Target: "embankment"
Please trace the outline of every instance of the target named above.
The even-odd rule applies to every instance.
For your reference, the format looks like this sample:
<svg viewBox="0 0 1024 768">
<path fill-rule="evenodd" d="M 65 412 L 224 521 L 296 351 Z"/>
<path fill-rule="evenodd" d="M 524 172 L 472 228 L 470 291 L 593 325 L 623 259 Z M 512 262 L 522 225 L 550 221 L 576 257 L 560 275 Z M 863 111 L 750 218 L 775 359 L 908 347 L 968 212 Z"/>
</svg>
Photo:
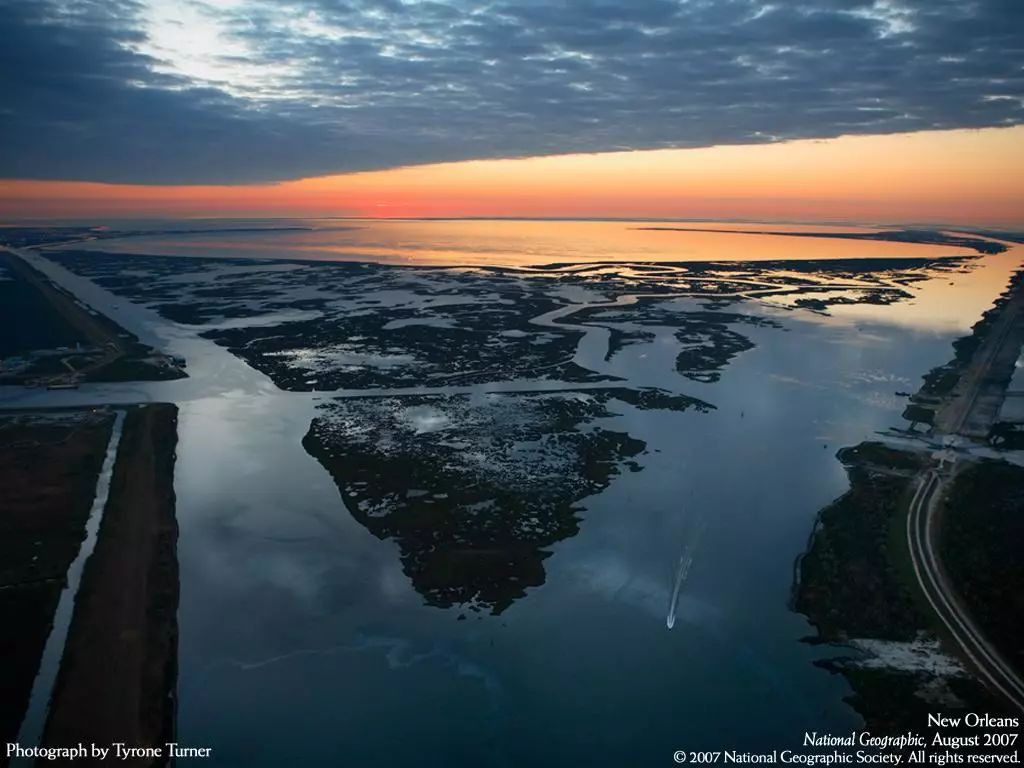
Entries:
<svg viewBox="0 0 1024 768">
<path fill-rule="evenodd" d="M 177 531 L 173 483 L 176 440 L 177 408 L 163 403 L 129 409 L 111 483 L 110 496 L 93 554 L 88 562 L 76 600 L 70 632 L 53 693 L 43 738 L 45 746 L 67 746 L 78 742 L 108 744 L 120 741 L 133 746 L 159 746 L 173 739 L 177 661 L 177 612 L 178 598 Z"/>
</svg>

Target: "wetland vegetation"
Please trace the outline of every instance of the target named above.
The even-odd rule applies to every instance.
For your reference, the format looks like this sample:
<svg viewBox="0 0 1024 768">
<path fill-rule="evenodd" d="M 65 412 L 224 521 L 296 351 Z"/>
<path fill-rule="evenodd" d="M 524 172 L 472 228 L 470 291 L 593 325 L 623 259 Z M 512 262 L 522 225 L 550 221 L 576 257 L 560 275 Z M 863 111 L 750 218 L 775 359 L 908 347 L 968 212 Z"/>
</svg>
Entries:
<svg viewBox="0 0 1024 768">
<path fill-rule="evenodd" d="M 807 616 L 817 633 L 812 642 L 829 644 L 836 653 L 819 664 L 844 676 L 854 690 L 849 699 L 873 731 L 893 733 L 916 728 L 934 710 L 964 713 L 1002 706 L 939 641 L 941 634 L 929 617 L 929 611 L 913 580 L 904 532 L 907 507 L 916 485 L 917 473 L 927 465 L 927 456 L 871 442 L 838 451 L 850 478 L 850 490 L 822 511 L 808 550 L 799 560 L 793 608 Z"/>
<path fill-rule="evenodd" d="M 180 405 L 141 419 L 129 410 L 116 470 L 109 507 L 74 615 L 47 741 L 79 738 L 73 726 L 99 683 L 82 659 L 107 657 L 119 680 L 143 680 L 144 697 L 163 705 L 141 713 L 114 704 L 88 713 L 89 731 L 106 733 L 118 721 L 149 743 L 175 727 L 239 761 L 248 753 L 244 734 L 210 730 L 211 714 L 230 708 L 247 727 L 322 735 L 322 727 L 354 743 L 384 713 L 412 707 L 394 744 L 432 744 L 441 731 L 420 704 L 443 690 L 463 729 L 458 740 L 476 757 L 500 752 L 537 762 L 516 732 L 545 732 L 563 750 L 560 701 L 602 734 L 609 753 L 627 759 L 614 735 L 622 714 L 580 699 L 575 680 L 605 688 L 644 716 L 654 751 L 677 737 L 680 721 L 720 742 L 721 712 L 743 712 L 753 726 L 743 747 L 773 745 L 796 716 L 823 728 L 853 727 L 858 716 L 841 703 L 847 685 L 812 665 L 843 673 L 859 715 L 883 732 L 901 728 L 930 707 L 959 708 L 987 701 L 962 665 L 943 650 L 906 577 L 892 533 L 921 456 L 865 439 L 897 418 L 915 378 L 948 353 L 949 331 L 924 333 L 887 319 L 937 285 L 969 280 L 985 256 L 737 261 L 610 261 L 440 266 L 110 253 L 71 244 L 46 252 L 59 282 L 90 281 L 85 294 L 142 338 L 167 340 L 166 353 L 187 357 L 191 378 L 137 387 L 147 397 Z M 786 609 L 794 556 L 805 540 L 814 514 L 830 498 L 800 570 L 793 604 L 819 632 L 813 643 L 799 644 L 809 626 Z M 119 580 L 138 586 L 116 612 L 104 613 L 102 596 Z M 129 390 L 112 385 L 66 396 L 118 398 Z M 179 657 L 175 613 L 180 556 L 183 640 Z M 179 501 L 191 521 L 179 544 L 174 520 Z M 699 702 L 661 697 L 667 689 L 702 691 Z M 267 760 L 285 759 L 283 742 L 267 742 Z M 142 506 L 152 513 L 130 521 L 126 510 Z M 845 478 L 828 447 L 857 445 L 838 454 Z M 536 676 L 509 673 L 521 660 Z M 124 636 L 143 638 L 138 646 L 121 648 Z"/>
<path fill-rule="evenodd" d="M 1024 548 L 1024 468 L 1006 462 L 987 460 L 963 468 L 956 476 L 944 504 L 940 534 L 941 555 L 949 574 L 976 621 L 999 650 L 1019 669 L 1024 668 L 1024 644 L 1020 632 L 1020 621 L 1024 613 L 1024 565 L 1020 554 Z"/>
<path fill-rule="evenodd" d="M 0 687 L 5 693 L 0 699 L 0 741 L 16 741 L 65 580 L 65 576 L 86 535 L 85 528 L 114 420 L 111 411 L 87 409 L 52 412 L 25 412 L 0 416 L 0 567 L 0 625 L 9 631 L 0 632 Z"/>
</svg>

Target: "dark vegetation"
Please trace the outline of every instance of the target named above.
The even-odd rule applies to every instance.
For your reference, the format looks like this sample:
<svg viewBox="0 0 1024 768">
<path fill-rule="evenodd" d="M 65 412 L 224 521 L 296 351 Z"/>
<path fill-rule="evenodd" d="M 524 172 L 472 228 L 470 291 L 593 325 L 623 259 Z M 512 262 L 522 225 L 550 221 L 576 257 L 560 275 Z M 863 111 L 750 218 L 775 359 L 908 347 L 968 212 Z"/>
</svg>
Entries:
<svg viewBox="0 0 1024 768">
<path fill-rule="evenodd" d="M 623 469 L 640 470 L 636 460 L 646 445 L 630 435 L 596 426 L 595 421 L 613 415 L 617 400 L 639 408 L 707 408 L 701 402 L 655 390 L 611 390 L 605 391 L 487 395 L 482 403 L 467 396 L 439 396 L 341 399 L 322 406 L 302 444 L 330 472 L 350 513 L 376 537 L 393 539 L 400 548 L 403 569 L 428 605 L 500 613 L 546 579 L 543 564 L 555 543 L 577 533 L 586 498 L 602 491 Z"/>
<path fill-rule="evenodd" d="M 983 461 L 968 466 L 957 474 L 945 502 L 942 520 L 940 546 L 942 561 L 968 609 L 985 634 L 1018 670 L 1024 670 L 1024 636 L 1021 631 L 1024 614 L 1024 502 L 1024 469 L 1005 462 Z"/>
<path fill-rule="evenodd" d="M 177 530 L 173 481 L 175 456 L 177 408 L 159 403 L 128 410 L 110 486 L 110 493 L 93 554 L 86 565 L 76 598 L 69 635 L 59 669 L 43 735 L 46 746 L 124 742 L 135 747 L 159 746 L 174 740 L 177 667 L 177 617 L 178 597 Z M 167 760 L 135 761 L 135 765 L 165 765 Z"/>
<path fill-rule="evenodd" d="M 771 319 L 751 315 L 704 309 L 695 311 L 676 308 L 667 303 L 642 302 L 642 309 L 595 308 L 578 312 L 572 316 L 574 321 L 592 325 L 613 325 L 608 358 L 626 345 L 650 340 L 654 335 L 645 327 L 664 327 L 672 329 L 681 346 L 676 362 L 676 370 L 688 379 L 708 383 L 719 380 L 721 373 L 736 356 L 756 346 L 749 338 L 734 328 L 751 327 L 782 328 L 781 324 Z"/>
<path fill-rule="evenodd" d="M 51 419 L 34 413 L 0 417 L 0 485 L 3 489 L 0 499 L 0 584 L 6 585 L 61 578 L 78 550 L 110 434 L 112 415 L 105 410 L 57 412 Z"/>
<path fill-rule="evenodd" d="M 1008 450 L 1020 450 L 1024 449 L 1024 425 L 1008 422 L 997 422 L 993 427 L 990 437 L 992 444 L 1001 449 Z"/>
<path fill-rule="evenodd" d="M 529 325 L 529 319 L 559 306 L 544 297 L 522 296 L 499 305 L 460 304 L 446 307 L 443 315 L 457 324 L 453 327 L 418 324 L 387 328 L 390 322 L 416 319 L 415 311 L 382 309 L 372 314 L 340 316 L 328 323 L 319 318 L 261 329 L 244 328 L 208 332 L 202 335 L 221 344 L 289 390 L 318 390 L 479 383 L 524 378 L 555 378 L 571 381 L 594 381 L 603 378 L 582 369 L 569 367 L 581 334 L 574 330 L 541 329 Z"/>
<path fill-rule="evenodd" d="M 89 227 L 0 227 L 0 244 L 16 248 L 31 248 L 36 246 L 53 244 L 75 240 L 94 234 L 96 230 Z"/>
<path fill-rule="evenodd" d="M 1024 233 L 1017 231 L 995 230 L 973 230 L 979 235 L 1019 243 L 1024 243 Z"/>
<path fill-rule="evenodd" d="M 85 376 L 86 380 L 96 382 L 161 381 L 178 379 L 187 377 L 180 363 L 174 363 L 151 347 L 140 342 L 126 339 L 124 343 L 125 353 L 109 362 L 89 371 Z"/>
<path fill-rule="evenodd" d="M 68 411 L 58 415 L 28 414 L 10 415 L 0 418 L 0 608 L 0 736 L 0 743 L 15 742 L 69 567 L 79 551 L 110 436 L 114 416 L 106 412 Z"/>
<path fill-rule="evenodd" d="M 0 244 L 18 248 L 29 248 L 60 244 L 84 239 L 97 240 L 144 236 L 204 234 L 235 232 L 261 232 L 306 231 L 314 228 L 306 226 L 235 227 L 176 229 L 115 230 L 102 227 L 45 226 L 33 227 L 13 226 L 0 228 Z M 339 226 L 333 230 L 351 229 L 351 227 Z"/>
<path fill-rule="evenodd" d="M 676 369 L 686 378 L 707 383 L 718 381 L 722 370 L 739 354 L 754 347 L 754 343 L 746 336 L 730 328 L 728 323 L 734 323 L 740 318 L 747 320 L 747 316 L 729 316 L 716 313 L 702 313 L 688 322 L 674 334 L 684 347 L 676 358 Z"/>
<path fill-rule="evenodd" d="M 903 529 L 904 517 L 923 459 L 917 455 L 892 449 L 878 443 L 866 443 L 839 451 L 838 455 L 850 476 L 850 490 L 822 511 L 808 551 L 800 560 L 794 595 L 794 609 L 806 615 L 819 632 L 814 642 L 834 644 L 839 651 L 850 638 L 911 642 L 932 630 L 912 581 Z M 858 652 L 847 652 L 819 663 L 825 668 L 843 674 L 854 690 L 848 701 L 864 718 L 868 728 L 881 734 L 921 729 L 930 711 L 998 711 L 1000 706 L 980 684 L 966 676 L 939 677 L 927 673 L 865 666 Z"/>
<path fill-rule="evenodd" d="M 1005 251 L 1007 246 L 977 238 L 949 234 L 934 230 L 907 229 L 872 232 L 801 232 L 770 230 L 749 230 L 733 232 L 736 234 L 750 234 L 841 239 L 875 241 L 922 243 L 949 246 L 970 248 L 982 254 L 993 254 Z M 723 231 L 710 228 L 650 226 L 637 229 L 660 231 L 702 231 L 706 232 Z"/>
<path fill-rule="evenodd" d="M 524 291 L 519 279 L 474 276 L 471 280 L 452 270 L 404 268 L 367 264 L 173 258 L 132 256 L 132 268 L 151 271 L 153 279 L 143 281 L 121 274 L 125 259 L 107 254 L 69 251 L 51 254 L 55 259 L 135 301 L 149 303 L 170 319 L 194 325 L 296 310 L 314 311 L 318 316 L 266 325 L 208 329 L 203 335 L 225 347 L 271 378 L 282 388 L 295 391 L 477 383 L 518 378 L 557 378 L 570 381 L 595 381 L 603 378 L 570 363 L 580 332 L 532 326 L 529 319 L 561 305 L 539 291 Z M 390 306 L 378 296 L 402 294 L 396 306 Z"/>
<path fill-rule="evenodd" d="M 908 732 L 921 732 L 928 719 L 928 715 L 938 712 L 961 717 L 968 712 L 990 713 L 994 716 L 1003 712 L 1001 706 L 980 683 L 969 677 L 930 678 L 925 674 L 902 673 L 887 669 L 867 668 L 850 664 L 848 659 L 836 659 L 820 664 L 825 668 L 842 674 L 849 682 L 853 691 L 846 701 L 864 718 L 865 728 L 876 734 L 897 735 Z M 948 735 L 972 736 L 977 734 L 977 730 L 962 726 L 944 731 Z"/>
<path fill-rule="evenodd" d="M 58 287 L 22 259 L 0 251 L 0 275 L 10 279 L 0 280 L 0 320 L 10 332 L 0 337 L 0 358 L 8 358 L 0 370 L 0 380 L 6 383 L 41 384 L 89 381 L 163 380 L 181 378 L 186 375 L 179 365 L 145 344 L 108 318 L 84 306 L 73 296 Z"/>
<path fill-rule="evenodd" d="M 698 381 L 715 381 L 731 358 L 754 345 L 740 326 L 771 323 L 745 314 L 721 311 L 741 293 L 768 288 L 806 295 L 816 309 L 848 301 L 886 302 L 907 295 L 894 285 L 926 279 L 932 271 L 960 268 L 963 259 L 861 259 L 797 261 L 594 264 L 558 264 L 512 269 L 489 267 L 469 270 L 308 261 L 156 257 L 67 250 L 48 255 L 113 291 L 150 306 L 174 321 L 209 327 L 202 333 L 274 379 L 281 388 L 304 391 L 476 383 L 524 378 L 585 382 L 603 379 L 571 362 L 581 333 L 570 325 L 582 323 L 604 326 L 611 330 L 609 357 L 624 346 L 651 338 L 644 326 L 660 325 L 673 329 L 681 345 L 677 368 L 683 376 Z M 556 293 L 562 285 L 591 289 L 609 297 L 631 292 L 656 293 L 686 292 L 706 297 L 703 312 L 672 311 L 643 300 L 633 307 L 588 309 L 572 314 L 563 328 L 532 325 L 531 319 L 567 303 Z M 815 298 L 813 294 L 859 285 L 854 295 Z M 244 323 L 247 318 L 262 318 L 260 323 Z M 314 314 L 295 317 L 297 311 Z"/>
<path fill-rule="evenodd" d="M 895 544 L 891 532 L 892 522 L 902 514 L 919 461 L 914 455 L 890 449 L 878 443 L 864 443 L 853 448 L 841 450 L 838 455 L 850 477 L 850 490 L 821 512 L 811 547 L 801 560 L 799 585 L 795 597 L 795 609 L 808 616 L 826 642 L 842 641 L 848 637 L 871 637 L 907 641 L 912 640 L 923 623 L 911 593 L 897 574 L 896 558 L 903 557 L 890 551 Z"/>
<path fill-rule="evenodd" d="M 22 355 L 37 349 L 52 349 L 88 343 L 88 339 L 60 314 L 53 311 L 49 302 L 35 286 L 20 278 L 18 274 L 8 267 L 10 257 L 0 250 L 0 327 L 3 331 L 0 335 L 0 358 Z"/>
<path fill-rule="evenodd" d="M 857 296 L 846 296 L 830 297 L 826 299 L 814 298 L 801 298 L 794 301 L 794 306 L 824 312 L 831 306 L 861 304 L 886 305 L 913 297 L 909 292 L 900 290 L 875 290 L 859 292 Z"/>
</svg>

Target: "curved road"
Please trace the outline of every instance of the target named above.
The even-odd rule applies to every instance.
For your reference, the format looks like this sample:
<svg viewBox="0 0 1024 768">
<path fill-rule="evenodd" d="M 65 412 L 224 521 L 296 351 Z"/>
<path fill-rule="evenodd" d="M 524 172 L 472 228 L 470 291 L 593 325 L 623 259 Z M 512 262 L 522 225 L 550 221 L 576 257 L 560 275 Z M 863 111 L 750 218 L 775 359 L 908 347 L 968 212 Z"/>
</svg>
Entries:
<svg viewBox="0 0 1024 768">
<path fill-rule="evenodd" d="M 906 525 L 907 540 L 915 575 L 922 591 L 935 613 L 981 678 L 1020 711 L 1024 711 L 1024 681 L 1012 665 L 992 646 L 966 610 L 941 565 L 936 551 L 938 503 L 944 492 L 945 481 L 953 472 L 943 473 L 941 460 L 939 466 L 926 471 L 910 504 Z M 971 437 L 973 431 L 970 422 L 985 381 L 1003 353 L 1012 352 L 1015 359 L 1020 352 L 1020 339 L 1013 331 L 1019 331 L 1024 313 L 1024 287 L 1018 285 L 1013 291 L 988 337 L 975 352 L 959 383 L 935 420 L 936 433 L 948 435 L 955 443 L 962 436 Z"/>
<path fill-rule="evenodd" d="M 985 638 L 958 600 L 955 592 L 939 564 L 935 551 L 936 532 L 935 518 L 938 499 L 942 496 L 943 478 L 939 471 L 932 469 L 926 473 L 912 500 L 907 519 L 907 536 L 915 575 L 930 605 L 980 675 L 1019 710 L 1024 711 L 1024 683 L 1013 668 Z"/>
</svg>

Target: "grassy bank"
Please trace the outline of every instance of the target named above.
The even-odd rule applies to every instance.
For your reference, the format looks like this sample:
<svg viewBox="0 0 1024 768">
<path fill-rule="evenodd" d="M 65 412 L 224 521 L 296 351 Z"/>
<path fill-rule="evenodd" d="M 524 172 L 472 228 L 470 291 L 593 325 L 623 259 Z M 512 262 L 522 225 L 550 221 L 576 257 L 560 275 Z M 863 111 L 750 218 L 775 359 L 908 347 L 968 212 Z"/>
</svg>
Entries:
<svg viewBox="0 0 1024 768">
<path fill-rule="evenodd" d="M 1021 622 L 1024 615 L 1024 559 L 1020 556 L 1024 548 L 1024 469 L 1004 462 L 984 461 L 968 466 L 958 474 L 945 500 L 940 531 L 940 550 L 943 563 L 962 600 L 983 632 L 1017 669 L 1024 669 L 1024 637 L 1021 633 Z"/>
</svg>

